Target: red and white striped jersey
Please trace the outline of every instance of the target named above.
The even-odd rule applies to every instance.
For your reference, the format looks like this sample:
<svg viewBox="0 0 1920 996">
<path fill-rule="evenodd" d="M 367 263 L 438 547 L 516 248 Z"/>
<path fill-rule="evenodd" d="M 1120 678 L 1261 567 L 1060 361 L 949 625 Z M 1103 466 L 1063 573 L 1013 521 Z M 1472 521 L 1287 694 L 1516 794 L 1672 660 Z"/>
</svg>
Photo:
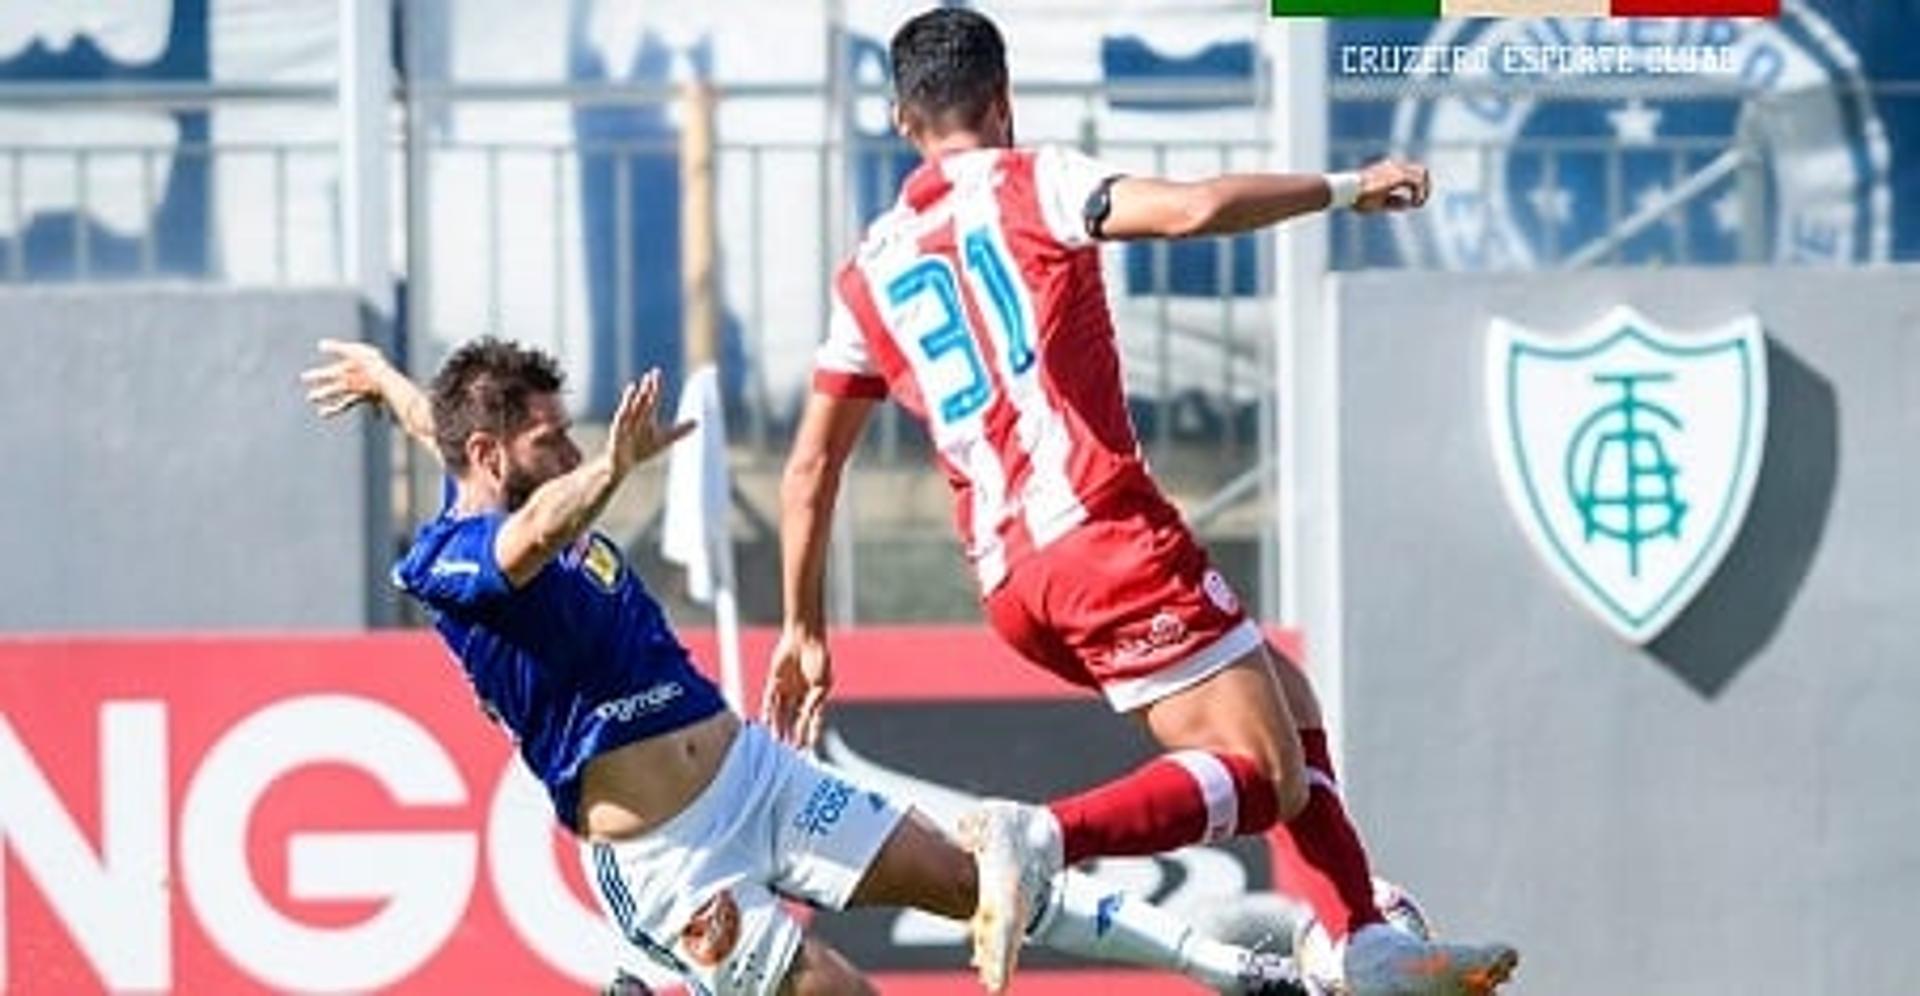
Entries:
<svg viewBox="0 0 1920 996">
<path fill-rule="evenodd" d="M 923 164 L 906 180 L 897 203 L 871 225 L 855 254 L 836 273 L 829 332 L 815 359 L 814 390 L 842 396 L 892 397 L 928 425 L 937 456 L 955 492 L 957 524 L 984 591 L 996 589 L 1012 566 L 1085 520 L 1090 506 L 1128 485 L 1146 482 L 1145 467 L 1130 420 L 1097 246 L 1084 227 L 1083 204 L 1101 181 L 1120 172 L 1069 149 L 972 149 Z"/>
</svg>

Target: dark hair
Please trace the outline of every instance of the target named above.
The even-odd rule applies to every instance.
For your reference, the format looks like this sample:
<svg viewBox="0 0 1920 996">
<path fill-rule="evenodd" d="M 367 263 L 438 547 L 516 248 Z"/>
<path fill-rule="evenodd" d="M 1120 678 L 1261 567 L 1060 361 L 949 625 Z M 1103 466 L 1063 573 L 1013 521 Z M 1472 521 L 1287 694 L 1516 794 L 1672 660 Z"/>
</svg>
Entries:
<svg viewBox="0 0 1920 996">
<path fill-rule="evenodd" d="M 916 126 L 936 129 L 977 127 L 1008 82 L 1003 38 L 991 20 L 972 9 L 943 7 L 920 13 L 901 26 L 891 40 L 890 49 L 896 102 Z"/>
<path fill-rule="evenodd" d="M 559 392 L 565 379 L 555 359 L 544 352 L 489 336 L 463 344 L 448 357 L 431 384 L 431 399 L 437 444 L 447 469 L 457 472 L 466 469 L 465 441 L 474 431 L 485 431 L 504 437 L 524 426 L 529 420 L 529 397 Z"/>
</svg>

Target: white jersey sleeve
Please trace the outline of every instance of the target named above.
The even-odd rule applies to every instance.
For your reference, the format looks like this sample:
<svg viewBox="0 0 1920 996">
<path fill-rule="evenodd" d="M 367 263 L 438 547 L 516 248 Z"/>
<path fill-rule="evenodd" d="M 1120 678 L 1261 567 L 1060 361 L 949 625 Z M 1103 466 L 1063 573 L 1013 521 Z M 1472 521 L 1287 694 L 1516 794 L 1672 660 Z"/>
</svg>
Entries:
<svg viewBox="0 0 1920 996">
<path fill-rule="evenodd" d="M 869 347 L 849 309 L 836 291 L 830 295 L 831 304 L 826 338 L 816 350 L 813 380 L 815 391 L 842 396 L 881 397 L 886 393 L 885 382 L 872 361 Z"/>
<path fill-rule="evenodd" d="M 1126 171 L 1066 147 L 1046 146 L 1037 151 L 1034 161 L 1034 182 L 1042 213 L 1053 237 L 1062 244 L 1074 248 L 1090 245 L 1096 241 L 1086 228 L 1084 209 L 1089 198 L 1103 181 L 1124 175 Z"/>
</svg>

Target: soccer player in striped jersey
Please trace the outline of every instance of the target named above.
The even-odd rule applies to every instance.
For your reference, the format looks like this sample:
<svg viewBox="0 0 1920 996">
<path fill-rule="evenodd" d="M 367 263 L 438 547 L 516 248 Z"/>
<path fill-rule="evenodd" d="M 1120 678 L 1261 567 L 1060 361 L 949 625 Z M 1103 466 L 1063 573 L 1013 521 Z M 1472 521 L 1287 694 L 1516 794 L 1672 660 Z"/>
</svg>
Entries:
<svg viewBox="0 0 1920 996">
<path fill-rule="evenodd" d="M 912 906 L 959 920 L 976 908 L 976 863 L 927 819 L 790 748 L 734 714 L 678 641 L 660 608 L 613 542 L 590 526 L 634 467 L 662 451 L 692 427 L 657 424 L 658 371 L 625 388 L 602 450 L 586 456 L 574 445 L 560 394 L 562 376 L 551 356 L 489 337 L 462 346 L 447 358 L 428 395 L 366 344 L 323 342 L 333 361 L 304 373 L 311 402 L 326 416 L 369 402 L 390 411 L 411 436 L 438 455 L 455 483 L 448 507 L 423 526 L 394 570 L 394 582 L 433 611 L 435 628 L 463 669 L 487 715 L 510 730 L 523 759 L 548 790 L 557 820 L 580 838 L 587 877 L 622 936 L 698 996 L 853 996 L 873 989 L 843 957 L 804 930 L 779 902 L 785 896 L 833 910 L 850 905 Z M 1050 946 L 1087 957 L 1179 971 L 1228 993 L 1299 996 L 1291 961 L 1206 938 L 1150 905 L 1072 873 L 1055 876 L 1036 911 L 1035 935 Z"/>
<path fill-rule="evenodd" d="M 1148 473 L 1129 419 L 1097 243 L 1105 239 L 1175 238 L 1244 232 L 1333 207 L 1375 212 L 1419 208 L 1429 191 L 1423 167 L 1388 160 L 1347 175 L 1232 174 L 1192 183 L 1137 177 L 1068 149 L 1016 147 L 1002 39 L 988 18 L 965 8 L 940 8 L 911 18 L 891 40 L 897 126 L 924 159 L 834 278 L 830 321 L 782 487 L 784 631 L 774 655 L 764 709 L 776 731 L 803 744 L 816 737 L 831 673 L 821 597 L 832 509 L 843 467 L 875 402 L 889 396 L 924 421 L 956 499 L 956 520 L 992 626 L 1023 656 L 1071 681 L 1099 688 L 1115 710 L 1137 716 L 1170 753 L 1115 781 L 1040 808 L 993 802 L 974 817 L 982 903 L 973 921 L 977 959 L 990 987 L 1013 963 L 1030 898 L 1053 869 L 1101 856 L 1149 854 L 1237 834 L 1270 833 L 1286 876 L 1341 946 L 1344 978 L 1324 980 L 1357 993 L 1486 993 L 1505 980 L 1518 960 L 1510 946 L 1431 944 L 1387 927 L 1373 901 L 1367 856 L 1338 795 L 1319 707 L 1306 678 L 1269 644 Z"/>
</svg>

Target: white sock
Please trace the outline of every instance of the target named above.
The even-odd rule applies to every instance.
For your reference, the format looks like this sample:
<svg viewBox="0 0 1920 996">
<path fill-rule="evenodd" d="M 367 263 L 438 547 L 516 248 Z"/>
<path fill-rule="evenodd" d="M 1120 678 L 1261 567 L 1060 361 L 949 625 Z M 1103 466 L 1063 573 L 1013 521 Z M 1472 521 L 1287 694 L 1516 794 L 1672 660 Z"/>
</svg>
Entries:
<svg viewBox="0 0 1920 996">
<path fill-rule="evenodd" d="M 1102 961 L 1132 964 L 1178 972 L 1215 989 L 1227 989 L 1239 982 L 1248 954 L 1245 949 L 1209 938 L 1157 907 L 1084 874 L 1067 870 L 1055 877 L 1046 905 L 1029 931 L 1029 939 L 1058 951 Z"/>
</svg>

